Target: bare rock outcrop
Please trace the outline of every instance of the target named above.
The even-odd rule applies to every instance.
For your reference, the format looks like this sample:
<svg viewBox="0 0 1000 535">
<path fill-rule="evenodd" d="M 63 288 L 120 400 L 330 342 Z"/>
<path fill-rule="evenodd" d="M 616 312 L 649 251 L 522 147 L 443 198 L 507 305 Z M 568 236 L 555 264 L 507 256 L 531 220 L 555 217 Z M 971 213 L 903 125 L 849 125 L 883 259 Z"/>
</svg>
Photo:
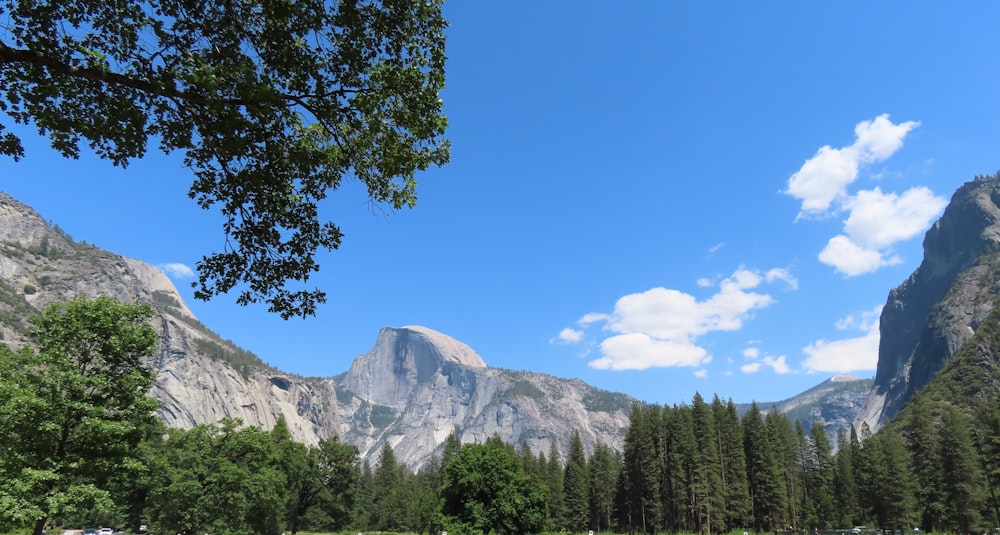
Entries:
<svg viewBox="0 0 1000 535">
<path fill-rule="evenodd" d="M 942 216 L 926 233 L 924 241 L 924 258 L 921 264 L 905 282 L 891 291 L 881 316 L 879 357 L 874 385 L 854 422 L 859 429 L 864 423 L 874 431 L 894 416 L 915 391 L 928 383 L 934 375 L 958 350 L 988 316 L 993 307 L 1000 265 L 1000 177 L 980 177 L 959 187 Z"/>
</svg>

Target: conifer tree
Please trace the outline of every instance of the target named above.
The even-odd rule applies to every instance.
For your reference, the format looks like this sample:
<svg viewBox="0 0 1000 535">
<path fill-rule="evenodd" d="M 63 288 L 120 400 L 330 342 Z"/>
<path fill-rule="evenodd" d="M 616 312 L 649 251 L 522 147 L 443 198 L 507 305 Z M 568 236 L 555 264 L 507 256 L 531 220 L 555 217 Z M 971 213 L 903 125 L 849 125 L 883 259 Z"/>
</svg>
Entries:
<svg viewBox="0 0 1000 535">
<path fill-rule="evenodd" d="M 833 493 L 833 480 L 835 468 L 831 448 L 825 427 L 820 422 L 814 422 L 811 427 L 807 443 L 810 449 L 808 459 L 807 472 L 810 506 L 813 512 L 816 523 L 814 527 L 824 528 L 836 525 L 836 514 Z"/>
<path fill-rule="evenodd" d="M 716 425 L 719 444 L 719 455 L 722 466 L 723 485 L 725 490 L 725 529 L 730 530 L 750 526 L 750 500 L 747 479 L 745 452 L 738 413 L 735 405 L 731 399 L 724 405 L 716 395 L 712 405 Z"/>
<path fill-rule="evenodd" d="M 918 393 L 907 403 L 906 412 L 907 420 L 904 424 L 907 447 L 913 460 L 913 468 L 916 484 L 916 503 L 920 516 L 920 527 L 927 534 L 938 528 L 945 514 L 941 485 L 943 476 L 941 472 L 940 448 L 938 442 L 939 434 L 936 424 L 931 399 Z"/>
<path fill-rule="evenodd" d="M 834 524 L 840 526 L 849 526 L 858 525 L 860 520 L 857 513 L 857 486 L 853 466 L 852 456 L 854 451 L 846 432 L 842 429 L 838 431 L 837 442 L 838 447 L 835 459 L 835 466 L 833 480 L 833 499 L 837 514 L 834 518 Z"/>
<path fill-rule="evenodd" d="M 753 529 L 758 532 L 783 530 L 785 527 L 782 522 L 783 507 L 781 479 L 774 450 L 768 437 L 763 418 L 755 402 L 743 417 L 742 422 L 747 465 L 748 483 L 752 505 Z"/>
<path fill-rule="evenodd" d="M 611 530 L 614 504 L 615 490 L 619 480 L 621 461 L 615 452 L 608 446 L 602 443 L 597 443 L 589 462 L 589 497 L 591 525 L 597 532 L 606 532 Z"/>
<path fill-rule="evenodd" d="M 563 468 L 559 458 L 559 452 L 555 440 L 550 443 L 548 469 L 547 476 L 543 481 L 549 489 L 548 500 L 549 528 L 553 531 L 557 531 L 564 528 L 564 513 L 565 509 L 564 500 Z"/>
<path fill-rule="evenodd" d="M 622 527 L 647 533 L 653 533 L 659 524 L 661 516 L 661 508 L 659 480 L 661 473 L 661 462 L 657 452 L 657 442 L 659 427 L 659 406 L 642 407 L 634 402 L 630 415 L 630 425 L 624 441 L 624 461 L 623 484 L 620 495 L 619 511 Z"/>
<path fill-rule="evenodd" d="M 663 526 L 667 531 L 691 531 L 697 523 L 697 510 L 694 506 L 693 485 L 696 443 L 694 432 L 691 408 L 685 405 L 671 407 L 664 407 L 661 414 L 661 476 L 659 486 L 662 506 Z"/>
<path fill-rule="evenodd" d="M 971 424 L 967 416 L 954 407 L 947 407 L 942 416 L 939 440 L 941 465 L 943 478 L 941 484 L 943 490 L 945 519 L 948 523 L 947 527 L 959 533 L 969 533 L 980 530 L 981 511 L 985 502 L 984 491 L 986 487 L 973 439 Z"/>
<path fill-rule="evenodd" d="M 700 394 L 696 392 L 692 402 L 692 427 L 695 440 L 694 461 L 692 476 L 692 495 L 694 499 L 695 515 L 695 530 L 709 535 L 720 530 L 723 524 L 725 497 L 722 481 L 722 467 L 719 451 L 717 430 L 711 409 Z"/>
<path fill-rule="evenodd" d="M 565 468 L 563 481 L 565 512 L 564 526 L 572 532 L 582 532 L 587 530 L 589 523 L 589 494 L 586 456 L 581 438 L 578 431 L 574 430 L 571 439 Z"/>
</svg>

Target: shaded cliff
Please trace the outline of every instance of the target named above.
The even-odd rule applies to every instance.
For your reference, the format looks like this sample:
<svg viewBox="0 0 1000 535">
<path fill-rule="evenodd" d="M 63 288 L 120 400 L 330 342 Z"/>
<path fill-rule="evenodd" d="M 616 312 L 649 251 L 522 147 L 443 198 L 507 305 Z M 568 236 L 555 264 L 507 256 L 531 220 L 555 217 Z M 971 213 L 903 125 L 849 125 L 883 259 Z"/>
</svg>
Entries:
<svg viewBox="0 0 1000 535">
<path fill-rule="evenodd" d="M 979 177 L 959 188 L 941 217 L 927 232 L 923 243 L 925 259 L 907 280 L 890 292 L 881 316 L 879 357 L 874 385 L 855 422 L 856 427 L 866 424 L 874 431 L 895 415 L 915 391 L 927 384 L 941 368 L 976 331 L 993 309 L 1000 278 L 1000 189 L 1000 177 Z"/>
</svg>

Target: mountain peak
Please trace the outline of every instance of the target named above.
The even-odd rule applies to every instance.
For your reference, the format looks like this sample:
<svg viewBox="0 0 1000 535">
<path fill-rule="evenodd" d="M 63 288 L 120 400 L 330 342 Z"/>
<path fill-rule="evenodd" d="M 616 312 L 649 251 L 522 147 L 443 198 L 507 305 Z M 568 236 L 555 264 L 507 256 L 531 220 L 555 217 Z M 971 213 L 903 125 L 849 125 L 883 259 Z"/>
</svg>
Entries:
<svg viewBox="0 0 1000 535">
<path fill-rule="evenodd" d="M 397 408 L 405 405 L 414 391 L 421 385 L 431 382 L 455 369 L 485 370 L 488 366 L 471 347 L 447 335 L 422 326 L 386 327 L 381 329 L 371 350 L 355 359 L 345 377 L 345 385 L 351 391 L 376 404 Z"/>
<path fill-rule="evenodd" d="M 453 362 L 474 368 L 487 368 L 486 362 L 469 346 L 445 334 L 423 326 L 412 325 L 399 328 L 385 328 L 381 331 L 389 329 L 397 331 L 408 331 L 424 338 L 432 345 L 437 348 L 441 356 L 446 361 Z"/>
</svg>

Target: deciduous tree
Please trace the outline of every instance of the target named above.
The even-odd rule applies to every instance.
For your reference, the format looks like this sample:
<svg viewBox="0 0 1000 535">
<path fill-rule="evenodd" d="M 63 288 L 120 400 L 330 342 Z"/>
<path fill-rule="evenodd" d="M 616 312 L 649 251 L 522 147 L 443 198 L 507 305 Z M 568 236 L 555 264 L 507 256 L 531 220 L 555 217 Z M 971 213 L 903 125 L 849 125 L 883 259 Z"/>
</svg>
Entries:
<svg viewBox="0 0 1000 535">
<path fill-rule="evenodd" d="M 202 209 L 217 208 L 223 220 L 219 249 L 201 258 L 195 296 L 204 299 L 236 289 L 240 305 L 262 301 L 284 317 L 313 314 L 326 293 L 303 286 L 319 267 L 315 255 L 320 249 L 337 249 L 343 232 L 320 213 L 320 203 L 346 179 L 355 178 L 366 187 L 369 201 L 396 209 L 415 205 L 417 172 L 448 162 L 449 150 L 443 135 L 446 125 L 439 93 L 444 88 L 445 40 L 441 0 L 210 0 L 197 2 L 178 0 L 63 0 L 55 2 L 0 0 L 0 108 L 14 123 L 33 124 L 61 155 L 76 158 L 84 142 L 100 157 L 122 167 L 145 154 L 151 142 L 167 153 L 179 152 L 195 177 L 188 194 Z M 0 122 L 0 153 L 18 159 L 25 153 L 20 139 Z"/>
<path fill-rule="evenodd" d="M 111 503 L 106 482 L 136 454 L 135 448 L 152 422 L 157 402 L 147 395 L 156 373 L 141 361 L 155 350 L 158 335 L 148 322 L 153 309 L 146 305 L 124 304 L 105 298 L 78 298 L 63 304 L 51 304 L 31 320 L 30 334 L 38 349 L 25 347 L 16 352 L 0 345 L 0 480 L 0 517 L 17 524 L 32 522 L 35 535 L 40 535 L 48 519 Z"/>
</svg>

